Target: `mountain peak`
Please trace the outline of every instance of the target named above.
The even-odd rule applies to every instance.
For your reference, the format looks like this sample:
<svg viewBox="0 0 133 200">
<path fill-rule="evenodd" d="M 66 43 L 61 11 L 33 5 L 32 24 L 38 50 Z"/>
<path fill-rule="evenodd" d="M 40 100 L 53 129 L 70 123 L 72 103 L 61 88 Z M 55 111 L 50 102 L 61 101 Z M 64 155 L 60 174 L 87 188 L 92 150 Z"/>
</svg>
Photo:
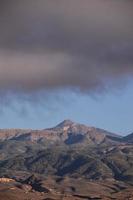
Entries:
<svg viewBox="0 0 133 200">
<path fill-rule="evenodd" d="M 67 119 L 58 124 L 54 127 L 51 129 L 57 130 L 55 131 L 60 130 L 66 131 L 75 125 L 76 125 L 78 124 L 69 119 Z"/>
<path fill-rule="evenodd" d="M 70 126 L 74 124 L 76 124 L 71 120 L 67 119 L 63 121 L 56 126 L 57 127 L 62 128 L 66 126 Z"/>
</svg>

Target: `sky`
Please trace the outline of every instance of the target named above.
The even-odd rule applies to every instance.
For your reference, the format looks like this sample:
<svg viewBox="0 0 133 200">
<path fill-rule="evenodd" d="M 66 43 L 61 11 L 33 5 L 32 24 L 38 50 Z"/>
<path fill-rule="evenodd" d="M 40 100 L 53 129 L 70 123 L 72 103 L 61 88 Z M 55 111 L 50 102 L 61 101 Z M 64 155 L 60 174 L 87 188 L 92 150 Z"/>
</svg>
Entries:
<svg viewBox="0 0 133 200">
<path fill-rule="evenodd" d="M 113 0 L 44 0 L 22 0 L 0 0 L 0 7 L 0 128 L 13 128 L 17 127 L 24 128 L 43 128 L 53 126 L 67 118 L 81 123 L 106 129 L 110 131 L 125 134 L 133 131 L 132 118 L 133 117 L 132 106 L 133 99 L 132 94 L 133 84 L 132 80 L 133 74 L 133 1 L 129 0 L 123 0 L 119 1 Z"/>
</svg>

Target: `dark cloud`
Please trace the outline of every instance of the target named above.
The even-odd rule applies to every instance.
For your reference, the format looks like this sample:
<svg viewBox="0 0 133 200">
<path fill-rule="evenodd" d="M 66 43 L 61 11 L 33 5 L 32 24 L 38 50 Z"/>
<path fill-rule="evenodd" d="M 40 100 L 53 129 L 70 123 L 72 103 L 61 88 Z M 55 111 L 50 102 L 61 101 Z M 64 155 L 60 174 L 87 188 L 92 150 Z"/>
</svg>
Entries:
<svg viewBox="0 0 133 200">
<path fill-rule="evenodd" d="M 1 6 L 0 19 L 0 91 L 16 90 L 28 93 L 36 92 L 44 89 L 53 90 L 51 89 L 70 88 L 75 88 L 80 89 L 83 91 L 89 91 L 106 88 L 111 82 L 117 82 L 128 77 L 133 75 L 133 1 L 127 0 L 115 1 L 117 0 L 61 0 L 27 0 L 6 0 L 4 1 L 0 1 Z"/>
</svg>

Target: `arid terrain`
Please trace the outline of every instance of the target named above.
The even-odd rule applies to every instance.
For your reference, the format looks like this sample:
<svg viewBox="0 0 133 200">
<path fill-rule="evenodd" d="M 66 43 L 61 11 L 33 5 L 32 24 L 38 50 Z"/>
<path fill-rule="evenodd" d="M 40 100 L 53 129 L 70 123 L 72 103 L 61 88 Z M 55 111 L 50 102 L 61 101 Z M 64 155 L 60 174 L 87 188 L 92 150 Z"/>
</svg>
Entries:
<svg viewBox="0 0 133 200">
<path fill-rule="evenodd" d="M 0 200 L 61 200 L 81 200 L 85 199 L 87 200 L 91 199 L 95 200 L 99 199 L 108 200 L 133 200 L 133 133 L 125 137 L 94 127 L 88 127 L 84 125 L 75 123 L 69 120 L 66 120 L 55 127 L 42 130 L 29 130 L 14 129 L 0 130 Z"/>
</svg>

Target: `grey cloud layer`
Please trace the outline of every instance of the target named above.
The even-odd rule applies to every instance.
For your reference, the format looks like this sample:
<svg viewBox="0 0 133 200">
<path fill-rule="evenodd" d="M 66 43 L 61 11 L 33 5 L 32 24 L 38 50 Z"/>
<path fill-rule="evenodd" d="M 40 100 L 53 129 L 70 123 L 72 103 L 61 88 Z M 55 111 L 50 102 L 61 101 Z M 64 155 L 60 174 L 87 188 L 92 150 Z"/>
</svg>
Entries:
<svg viewBox="0 0 133 200">
<path fill-rule="evenodd" d="M 22 90 L 24 92 L 30 92 L 38 91 L 42 89 L 53 89 L 67 87 L 74 88 L 78 88 L 84 91 L 90 91 L 99 88 L 105 88 L 110 82 L 125 78 L 133 75 L 133 2 L 129 0 L 123 0 L 119 1 L 113 0 L 49 0 L 27 0 L 29 1 L 23 0 L 1 0 L 0 16 L 0 91 L 6 91 L 14 89 Z"/>
</svg>

